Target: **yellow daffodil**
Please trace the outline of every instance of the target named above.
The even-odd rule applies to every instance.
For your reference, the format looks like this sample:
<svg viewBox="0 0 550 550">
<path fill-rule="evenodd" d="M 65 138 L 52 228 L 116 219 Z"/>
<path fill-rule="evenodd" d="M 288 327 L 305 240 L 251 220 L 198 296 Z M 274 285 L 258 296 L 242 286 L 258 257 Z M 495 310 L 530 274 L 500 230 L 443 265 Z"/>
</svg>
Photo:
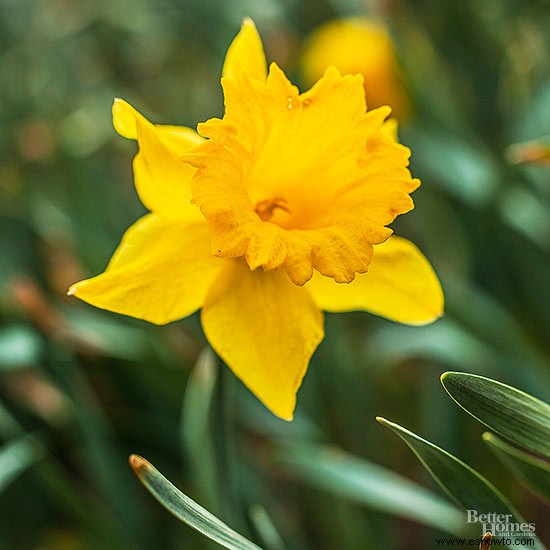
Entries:
<svg viewBox="0 0 550 550">
<path fill-rule="evenodd" d="M 116 99 L 113 108 L 114 127 L 122 136 L 139 141 L 139 151 L 134 160 L 135 186 L 149 213 L 128 229 L 104 273 L 71 286 L 69 293 L 100 308 L 162 324 L 182 318 L 202 307 L 202 327 L 211 345 L 232 370 L 272 412 L 283 419 L 292 419 L 298 389 L 311 357 L 323 337 L 323 310 L 335 312 L 364 310 L 410 325 L 429 323 L 442 314 L 442 289 L 429 263 L 412 243 L 396 236 L 386 227 L 396 216 L 414 208 L 409 194 L 420 185 L 407 170 L 409 150 L 395 141 L 393 123 L 385 121 L 389 107 L 366 112 L 362 76 L 342 76 L 333 67 L 308 91 L 301 95 L 275 63 L 267 69 L 261 41 L 253 23 L 247 19 L 227 52 L 222 81 L 225 98 L 225 116 L 198 125 L 198 134 L 189 128 L 153 125 L 127 103 Z"/>
<path fill-rule="evenodd" d="M 324 24 L 315 30 L 307 42 L 302 59 L 302 69 L 306 83 L 311 84 L 321 77 L 328 66 L 335 66 L 344 74 L 363 74 L 367 104 L 369 109 L 385 105 L 391 106 L 395 116 L 401 119 L 407 115 L 410 109 L 408 98 L 399 76 L 399 68 L 392 40 L 385 26 L 381 23 L 367 18 L 356 17 L 351 18 L 332 20 Z"/>
</svg>

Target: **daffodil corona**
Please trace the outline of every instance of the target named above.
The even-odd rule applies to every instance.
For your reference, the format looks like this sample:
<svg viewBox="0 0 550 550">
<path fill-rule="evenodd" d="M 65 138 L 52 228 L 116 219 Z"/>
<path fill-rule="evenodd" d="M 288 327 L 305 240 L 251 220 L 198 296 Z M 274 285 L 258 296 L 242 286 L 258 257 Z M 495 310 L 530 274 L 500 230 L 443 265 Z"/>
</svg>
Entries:
<svg viewBox="0 0 550 550">
<path fill-rule="evenodd" d="M 322 310 L 339 312 L 362 309 L 406 324 L 425 324 L 442 315 L 443 293 L 430 264 L 411 242 L 393 235 L 388 226 L 397 216 L 414 208 L 409 194 L 420 185 L 408 171 L 409 150 L 396 142 L 394 122 L 388 121 L 389 107 L 366 111 L 362 76 L 342 75 L 331 67 L 309 91 L 300 94 L 275 63 L 267 69 L 262 43 L 251 20 L 247 19 L 227 52 L 222 79 L 225 101 L 225 117 L 198 124 L 198 133 L 188 128 L 152 124 L 123 100 L 114 100 L 113 115 L 115 129 L 123 136 L 138 141 L 139 151 L 133 162 L 137 192 L 150 212 L 128 229 L 104 273 L 73 285 L 68 293 L 98 307 L 161 324 L 185 317 L 200 308 L 203 328 L 208 341 L 230 368 L 272 412 L 283 419 L 293 418 L 297 392 L 312 355 L 324 336 Z"/>
</svg>

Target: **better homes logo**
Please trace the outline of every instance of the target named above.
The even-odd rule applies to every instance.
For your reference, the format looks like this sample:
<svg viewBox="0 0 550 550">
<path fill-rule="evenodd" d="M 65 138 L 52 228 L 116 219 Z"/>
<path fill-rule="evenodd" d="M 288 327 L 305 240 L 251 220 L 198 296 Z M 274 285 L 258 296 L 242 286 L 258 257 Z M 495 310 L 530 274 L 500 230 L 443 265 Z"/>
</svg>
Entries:
<svg viewBox="0 0 550 550">
<path fill-rule="evenodd" d="M 467 510 L 467 523 L 478 523 L 482 524 L 482 529 L 483 533 L 490 531 L 495 536 L 534 536 L 535 532 L 535 523 L 512 523 L 512 514 L 499 514 L 495 513 L 479 514 L 474 510 Z"/>
</svg>

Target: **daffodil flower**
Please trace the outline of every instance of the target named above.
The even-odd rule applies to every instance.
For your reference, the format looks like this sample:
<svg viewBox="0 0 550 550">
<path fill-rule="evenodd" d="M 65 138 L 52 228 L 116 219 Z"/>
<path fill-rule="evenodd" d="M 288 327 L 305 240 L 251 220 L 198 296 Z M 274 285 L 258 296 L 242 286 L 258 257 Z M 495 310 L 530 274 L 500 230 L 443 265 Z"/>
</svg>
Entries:
<svg viewBox="0 0 550 550">
<path fill-rule="evenodd" d="M 306 42 L 301 62 L 302 73 L 307 83 L 314 83 L 324 72 L 328 66 L 333 65 L 343 73 L 360 73 L 364 78 L 364 84 L 367 102 L 370 108 L 388 105 L 392 107 L 392 112 L 401 120 L 410 113 L 410 101 L 401 80 L 400 69 L 394 45 L 390 33 L 382 22 L 364 17 L 352 17 L 331 20 L 323 24 L 313 32 Z"/>
<path fill-rule="evenodd" d="M 94 306 L 160 324 L 183 318 L 200 309 L 203 329 L 212 347 L 249 389 L 276 415 L 289 421 L 293 416 L 297 393 L 311 357 L 324 335 L 322 310 L 333 312 L 365 310 L 399 322 L 418 325 L 433 321 L 442 314 L 442 290 L 429 262 L 410 241 L 392 235 L 387 225 L 414 206 L 409 194 L 419 186 L 407 168 L 410 151 L 396 142 L 394 124 L 387 120 L 389 107 L 366 112 L 362 76 L 341 75 L 331 67 L 309 91 L 300 94 L 274 62 L 267 70 L 262 44 L 252 20 L 247 19 L 227 52 L 221 80 L 225 98 L 225 117 L 198 124 L 198 133 L 183 127 L 154 125 L 121 99 L 113 105 L 114 126 L 121 136 L 138 140 L 139 151 L 134 160 L 135 185 L 148 213 L 128 229 L 104 273 L 73 285 L 68 292 Z"/>
</svg>

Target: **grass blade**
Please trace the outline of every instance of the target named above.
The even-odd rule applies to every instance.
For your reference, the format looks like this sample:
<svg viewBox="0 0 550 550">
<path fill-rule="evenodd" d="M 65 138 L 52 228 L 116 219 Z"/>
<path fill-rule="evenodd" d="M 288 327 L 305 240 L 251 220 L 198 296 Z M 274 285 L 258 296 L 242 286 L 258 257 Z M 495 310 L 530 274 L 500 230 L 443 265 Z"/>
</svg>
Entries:
<svg viewBox="0 0 550 550">
<path fill-rule="evenodd" d="M 44 452 L 35 444 L 34 437 L 29 434 L 7 443 L 0 448 L 0 493 L 21 474 L 38 460 L 44 456 Z"/>
<path fill-rule="evenodd" d="M 226 548 L 234 550 L 258 550 L 259 547 L 229 527 L 216 517 L 180 491 L 151 464 L 141 456 L 134 455 L 130 456 L 130 464 L 140 480 L 156 499 L 170 512 L 180 520 L 210 539 Z"/>
<path fill-rule="evenodd" d="M 9 482 L 14 480 L 24 468 L 22 462 L 26 462 L 25 467 L 30 468 L 40 491 L 48 492 L 52 509 L 62 509 L 65 515 L 79 523 L 94 537 L 104 550 L 117 549 L 131 545 L 132 541 L 127 538 L 126 533 L 120 530 L 108 510 L 104 508 L 104 504 L 83 486 L 76 485 L 71 475 L 63 464 L 54 457 L 36 435 L 26 432 L 0 400 L 0 436 L 13 438 L 12 442 L 5 445 L 0 452 L 0 493 Z M 19 465 L 13 463 L 12 459 L 6 460 L 6 454 L 8 450 L 14 451 L 15 448 Z"/>
<path fill-rule="evenodd" d="M 285 550 L 285 545 L 271 518 L 269 516 L 264 507 L 259 504 L 254 504 L 249 511 L 249 516 L 265 545 L 268 550 Z"/>
<path fill-rule="evenodd" d="M 459 372 L 447 372 L 442 375 L 441 381 L 445 389 L 456 403 L 472 416 L 492 430 L 523 447 L 540 454 L 550 457 L 550 405 L 538 399 L 517 389 L 488 378 Z"/>
<path fill-rule="evenodd" d="M 210 348 L 205 348 L 200 354 L 194 367 L 190 374 L 184 395 L 180 425 L 180 440 L 183 453 L 188 461 L 192 478 L 196 481 L 196 486 L 200 493 L 200 498 L 214 513 L 218 512 L 220 506 L 217 491 L 217 481 L 215 473 L 217 468 L 216 459 L 216 454 L 213 442 L 210 418 L 212 404 L 217 378 L 217 359 Z"/>
</svg>

